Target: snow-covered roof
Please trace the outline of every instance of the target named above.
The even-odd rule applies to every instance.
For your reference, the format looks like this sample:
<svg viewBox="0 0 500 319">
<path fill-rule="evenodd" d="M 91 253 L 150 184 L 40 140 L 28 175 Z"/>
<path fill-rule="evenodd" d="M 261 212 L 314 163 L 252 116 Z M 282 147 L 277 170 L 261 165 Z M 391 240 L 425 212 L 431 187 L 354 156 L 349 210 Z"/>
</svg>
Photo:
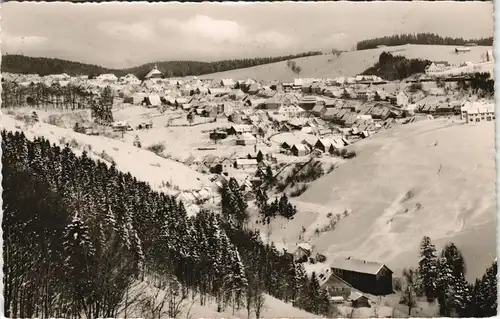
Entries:
<svg viewBox="0 0 500 319">
<path fill-rule="evenodd" d="M 359 299 L 363 297 L 368 298 L 361 293 L 356 291 L 352 291 L 348 298 L 349 300 L 354 301 Z"/>
<path fill-rule="evenodd" d="M 373 275 L 377 274 L 385 265 L 377 262 L 368 261 L 360 260 L 349 258 L 340 258 L 331 262 L 331 266 L 334 268 L 342 269 L 360 273 L 372 274 Z"/>
<path fill-rule="evenodd" d="M 148 79 L 155 75 L 162 75 L 162 73 L 155 67 L 144 77 L 147 79 Z"/>
<path fill-rule="evenodd" d="M 300 243 L 298 244 L 297 245 L 297 246 L 305 250 L 311 251 L 311 245 L 308 243 Z"/>
<path fill-rule="evenodd" d="M 248 159 L 244 158 L 242 159 L 236 159 L 236 165 L 238 166 L 253 165 L 257 165 L 258 163 L 256 159 Z"/>
</svg>

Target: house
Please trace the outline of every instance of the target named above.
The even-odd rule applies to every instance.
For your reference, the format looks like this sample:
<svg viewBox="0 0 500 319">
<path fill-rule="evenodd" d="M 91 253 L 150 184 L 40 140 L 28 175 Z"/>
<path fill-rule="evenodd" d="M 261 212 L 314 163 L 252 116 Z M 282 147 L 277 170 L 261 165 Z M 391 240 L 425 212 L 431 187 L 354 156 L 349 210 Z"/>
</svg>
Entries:
<svg viewBox="0 0 500 319">
<path fill-rule="evenodd" d="M 235 87 L 236 84 L 234 80 L 232 79 L 226 78 L 228 79 L 222 79 L 220 83 L 220 85 L 224 87 L 228 87 L 232 88 Z"/>
<path fill-rule="evenodd" d="M 253 127 L 254 126 L 241 124 L 242 125 L 232 125 L 228 130 L 228 134 L 237 134 L 250 133 L 253 131 Z"/>
<path fill-rule="evenodd" d="M 470 48 L 464 47 L 466 48 L 455 48 L 455 53 L 463 53 L 470 52 Z"/>
<path fill-rule="evenodd" d="M 480 102 L 466 102 L 462 108 L 461 119 L 468 123 L 477 123 L 483 121 L 495 121 L 495 107 L 493 103 L 487 104 Z"/>
<path fill-rule="evenodd" d="M 293 145 L 293 144 L 290 143 L 285 141 L 286 142 L 281 143 L 280 147 L 285 150 L 290 150 Z"/>
<path fill-rule="evenodd" d="M 330 154 L 334 154 L 337 150 L 341 150 L 344 146 L 343 142 L 335 139 L 333 141 L 327 149 Z"/>
<path fill-rule="evenodd" d="M 209 94 L 215 97 L 221 97 L 228 94 L 231 91 L 225 88 L 209 88 Z"/>
<path fill-rule="evenodd" d="M 120 82 L 128 84 L 139 84 L 142 82 L 133 74 L 127 74 L 119 79 Z"/>
<path fill-rule="evenodd" d="M 308 149 L 306 145 L 304 144 L 294 144 L 291 148 L 291 153 L 295 156 L 304 156 L 308 154 Z"/>
<path fill-rule="evenodd" d="M 307 119 L 303 118 L 292 118 L 289 122 L 288 124 L 294 129 L 299 130 L 307 124 Z"/>
<path fill-rule="evenodd" d="M 283 124 L 281 124 L 278 130 L 279 132 L 284 133 L 291 132 L 293 130 L 291 126 L 285 123 Z"/>
<path fill-rule="evenodd" d="M 368 297 L 359 292 L 355 292 L 355 291 L 351 293 L 351 294 L 347 299 L 350 301 L 353 308 L 370 307 L 370 303 Z"/>
<path fill-rule="evenodd" d="M 241 135 L 236 141 L 236 145 L 243 145 L 241 146 L 249 145 L 253 145 L 257 144 L 257 140 L 255 136 L 254 136 L 250 133 L 247 132 L 242 134 Z"/>
<path fill-rule="evenodd" d="M 331 263 L 331 267 L 334 273 L 358 290 L 367 293 L 375 295 L 385 295 L 393 293 L 392 286 L 392 272 L 388 267 L 381 263 L 354 259 L 349 257 L 344 259 L 339 258 Z"/>
<path fill-rule="evenodd" d="M 140 130 L 143 129 L 151 129 L 153 126 L 153 124 L 151 120 L 148 122 L 143 122 L 139 123 L 136 127 L 138 127 L 136 128 Z"/>
<path fill-rule="evenodd" d="M 281 100 L 280 100 L 275 96 L 271 98 L 266 100 L 263 104 L 263 107 L 268 110 L 278 110 L 283 104 Z"/>
<path fill-rule="evenodd" d="M 318 139 L 314 146 L 317 149 L 322 150 L 320 151 L 325 152 L 329 150 L 330 145 L 334 144 L 334 142 L 330 140 L 324 139 Z"/>
<path fill-rule="evenodd" d="M 357 98 L 364 101 L 368 101 L 372 99 L 375 95 L 371 90 L 367 89 L 362 89 L 364 90 L 358 90 L 357 93 Z"/>
<path fill-rule="evenodd" d="M 118 78 L 113 74 L 102 74 L 98 76 L 97 75 L 96 80 L 104 82 L 114 83 L 114 82 L 118 81 Z"/>
<path fill-rule="evenodd" d="M 157 95 L 150 95 L 145 97 L 144 96 L 143 104 L 149 107 L 157 107 L 162 105 L 161 100 L 159 96 Z"/>
<path fill-rule="evenodd" d="M 303 96 L 298 102 L 299 106 L 306 110 L 311 110 L 316 104 L 317 100 L 315 96 L 309 95 L 311 96 Z"/>
<path fill-rule="evenodd" d="M 442 103 L 438 103 L 436 109 L 436 114 L 450 115 L 454 113 L 454 106 L 446 102 L 440 102 Z"/>
<path fill-rule="evenodd" d="M 120 131 L 131 130 L 131 128 L 127 121 L 116 121 L 118 122 L 113 122 L 111 125 L 113 129 L 113 131 Z"/>
<path fill-rule="evenodd" d="M 326 110 L 325 103 L 323 101 L 319 101 L 313 108 L 311 111 L 312 114 L 316 116 L 320 116 L 323 115 Z"/>
<path fill-rule="evenodd" d="M 343 92 L 342 97 L 346 99 L 356 99 L 357 97 L 357 95 L 353 88 L 344 88 Z"/>
<path fill-rule="evenodd" d="M 132 104 L 137 105 L 141 104 L 146 96 L 146 94 L 144 93 L 135 93 L 135 94 L 127 96 L 124 96 L 124 103 L 128 103 Z"/>
<path fill-rule="evenodd" d="M 310 244 L 306 243 L 299 243 L 298 245 L 297 243 L 297 248 L 293 254 L 295 260 L 299 261 L 299 262 L 308 260 L 307 259 L 311 254 L 311 248 Z"/>
<path fill-rule="evenodd" d="M 311 93 L 311 88 L 312 84 L 308 83 L 304 83 L 306 84 L 302 84 L 301 88 L 301 92 L 307 94 Z"/>
<path fill-rule="evenodd" d="M 247 93 L 252 94 L 256 94 L 261 90 L 261 86 L 259 84 L 255 83 L 254 83 L 250 85 L 247 90 Z"/>
<path fill-rule="evenodd" d="M 451 66 L 448 62 L 444 61 L 442 62 L 433 62 L 428 66 L 426 67 L 425 72 L 426 74 L 431 75 L 435 73 L 442 72 L 450 68 Z"/>
<path fill-rule="evenodd" d="M 351 294 L 353 290 L 352 286 L 334 273 L 331 268 L 328 268 L 325 273 L 318 274 L 318 280 L 321 288 L 326 289 L 330 296 L 336 296 L 341 297 L 346 300 Z"/>
<path fill-rule="evenodd" d="M 256 159 L 250 159 L 244 158 L 242 159 L 237 159 L 234 164 L 234 167 L 238 169 L 240 169 L 256 167 L 258 166 L 258 163 Z"/>
<path fill-rule="evenodd" d="M 221 160 L 216 164 L 215 165 L 213 171 L 215 173 L 220 174 L 224 172 L 228 172 L 228 170 L 234 167 L 234 161 L 229 158 L 225 158 Z"/>
<path fill-rule="evenodd" d="M 144 79 L 146 80 L 153 79 L 157 79 L 162 78 L 164 77 L 162 73 L 158 70 L 156 64 L 153 69 L 146 75 Z"/>
<path fill-rule="evenodd" d="M 409 98 L 404 91 L 400 91 L 396 96 L 396 105 L 400 107 L 405 107 L 407 106 L 409 102 Z"/>
<path fill-rule="evenodd" d="M 341 111 L 341 109 L 335 108 L 326 108 L 322 116 L 322 119 L 327 120 L 331 120 L 335 119 L 336 115 Z"/>
<path fill-rule="evenodd" d="M 209 138 L 213 140 L 218 140 L 227 138 L 227 132 L 220 130 L 214 130 L 214 131 L 209 133 Z"/>
<path fill-rule="evenodd" d="M 331 303 L 341 305 L 339 304 L 343 304 L 345 300 L 344 297 L 340 296 L 331 296 L 330 299 Z"/>
</svg>

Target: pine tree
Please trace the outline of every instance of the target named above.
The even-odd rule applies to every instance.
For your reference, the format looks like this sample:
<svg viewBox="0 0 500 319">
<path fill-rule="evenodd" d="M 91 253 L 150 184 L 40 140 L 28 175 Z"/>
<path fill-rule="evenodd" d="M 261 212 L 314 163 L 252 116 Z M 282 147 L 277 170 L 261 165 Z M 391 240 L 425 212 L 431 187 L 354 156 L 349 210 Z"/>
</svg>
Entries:
<svg viewBox="0 0 500 319">
<path fill-rule="evenodd" d="M 93 283 L 90 279 L 93 265 L 95 250 L 88 233 L 88 228 L 76 213 L 71 222 L 67 227 L 63 239 L 63 244 L 66 255 L 65 264 L 67 270 L 69 283 L 73 288 L 74 298 L 74 307 L 73 311 L 75 315 L 82 309 L 79 307 L 85 307 L 92 297 L 94 287 Z M 91 317 L 87 310 L 87 316 Z"/>
<path fill-rule="evenodd" d="M 421 243 L 420 248 L 420 258 L 418 272 L 420 275 L 422 286 L 422 290 L 426 296 L 429 301 L 432 301 L 435 297 L 436 284 L 437 272 L 437 259 L 435 246 L 431 242 L 431 238 L 424 236 Z"/>
<path fill-rule="evenodd" d="M 307 311 L 310 311 L 314 313 L 319 313 L 320 307 L 320 286 L 315 272 L 313 272 L 311 276 L 311 278 L 308 285 L 307 291 L 309 302 L 304 309 Z"/>
<path fill-rule="evenodd" d="M 248 219 L 248 215 L 247 211 L 248 205 L 243 195 L 237 182 L 234 178 L 230 178 L 228 186 L 234 196 L 235 204 L 234 208 L 234 212 L 238 227 L 242 228 L 244 224 Z"/>
<path fill-rule="evenodd" d="M 266 172 L 265 179 L 266 183 L 271 184 L 272 184 L 274 176 L 272 170 L 270 166 L 267 166 L 266 168 Z"/>
<path fill-rule="evenodd" d="M 474 296 L 475 298 L 474 317 L 491 317 L 497 315 L 497 262 L 495 261 L 486 271 L 482 278 L 480 280 L 476 280 Z"/>
<path fill-rule="evenodd" d="M 442 252 L 442 257 L 446 258 L 448 264 L 451 268 L 454 276 L 458 278 L 466 273 L 466 268 L 465 261 L 461 253 L 457 247 L 452 243 L 448 243 L 444 248 Z"/>
<path fill-rule="evenodd" d="M 472 300 L 472 291 L 469 285 L 465 279 L 463 275 L 457 278 L 454 278 L 451 289 L 452 298 L 451 303 L 454 309 L 458 315 L 462 317 L 466 317 L 470 309 Z"/>
<path fill-rule="evenodd" d="M 453 270 L 452 265 L 448 264 L 448 260 L 443 256 L 438 260 L 438 275 L 436 281 L 436 295 L 439 305 L 439 309 L 440 315 L 445 316 L 449 316 L 450 312 L 450 302 L 451 298 L 450 291 L 452 287 L 454 280 Z"/>
<path fill-rule="evenodd" d="M 327 291 L 326 289 L 321 289 L 318 299 L 319 305 L 318 313 L 328 317 L 332 317 L 333 304 L 331 303 L 330 296 Z"/>
</svg>

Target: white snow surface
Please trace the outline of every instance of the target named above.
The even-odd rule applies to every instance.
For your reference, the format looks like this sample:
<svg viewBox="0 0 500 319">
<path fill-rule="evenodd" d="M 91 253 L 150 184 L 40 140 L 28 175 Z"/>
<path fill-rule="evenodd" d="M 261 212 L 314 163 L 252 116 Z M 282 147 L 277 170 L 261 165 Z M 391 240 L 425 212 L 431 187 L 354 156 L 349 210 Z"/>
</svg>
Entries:
<svg viewBox="0 0 500 319">
<path fill-rule="evenodd" d="M 173 190 L 161 186 L 163 182 L 168 182 L 173 186 L 177 186 L 180 191 L 199 190 L 210 184 L 207 176 L 193 170 L 181 163 L 161 157 L 147 150 L 138 148 L 132 145 L 116 140 L 102 136 L 93 136 L 77 133 L 70 129 L 67 129 L 41 122 L 35 124 L 30 126 L 7 115 L 2 114 L 1 121 L 1 128 L 10 131 L 23 131 L 27 138 L 31 140 L 37 137 L 43 137 L 49 140 L 52 144 L 61 145 L 61 139 L 64 138 L 67 143 L 73 139 L 80 145 L 72 150 L 79 156 L 85 148 L 90 158 L 106 162 L 99 156 L 103 151 L 113 158 L 116 164 L 117 169 L 125 173 L 129 173 L 141 181 L 148 182 L 154 190 L 161 191 L 168 193 L 175 193 Z M 90 145 L 90 151 L 87 149 Z"/>
</svg>

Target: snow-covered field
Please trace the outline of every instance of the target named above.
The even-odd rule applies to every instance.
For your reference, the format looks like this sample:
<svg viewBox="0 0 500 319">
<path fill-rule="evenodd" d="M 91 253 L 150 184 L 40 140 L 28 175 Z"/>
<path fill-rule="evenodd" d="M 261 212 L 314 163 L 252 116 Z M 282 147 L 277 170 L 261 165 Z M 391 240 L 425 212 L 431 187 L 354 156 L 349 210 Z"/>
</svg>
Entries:
<svg viewBox="0 0 500 319">
<path fill-rule="evenodd" d="M 367 50 L 343 52 L 338 58 L 331 54 L 299 58 L 293 60 L 301 69 L 300 77 L 330 78 L 344 76 L 356 76 L 375 64 L 378 60 L 381 52 L 388 52 L 394 55 L 400 55 L 410 58 L 428 59 L 432 61 L 447 61 L 452 64 L 460 64 L 468 61 L 473 62 L 479 62 L 483 60 L 485 52 L 492 49 L 492 47 L 482 46 L 470 47 L 470 52 L 455 54 L 455 46 L 433 45 L 401 45 L 403 46 L 385 47 Z M 249 68 L 228 71 L 204 75 L 199 78 L 208 79 L 220 79 L 224 78 L 243 79 L 252 78 L 256 80 L 272 80 L 291 81 L 298 76 L 287 65 L 287 61 L 283 61 Z"/>
<path fill-rule="evenodd" d="M 115 120 L 130 120 L 139 118 L 143 121 L 150 121 L 154 124 L 152 129 L 131 131 L 124 134 L 123 141 L 132 144 L 136 136 L 138 136 L 144 149 L 156 143 L 163 143 L 165 146 L 164 154 L 174 159 L 183 160 L 192 155 L 197 158 L 201 158 L 207 155 L 213 155 L 219 157 L 245 157 L 249 154 L 254 154 L 255 149 L 255 145 L 240 146 L 235 144 L 235 136 L 230 136 L 223 140 L 219 140 L 216 145 L 209 137 L 209 133 L 218 128 L 225 127 L 229 127 L 235 123 L 221 122 L 205 123 L 206 118 L 195 116 L 195 123 L 200 122 L 204 124 L 195 125 L 189 126 L 186 117 L 186 113 L 182 111 L 168 111 L 162 114 L 156 109 L 148 109 L 142 106 L 137 106 L 127 105 L 126 107 L 122 107 L 113 112 Z M 267 145 L 259 141 L 256 148 L 265 153 L 271 150 Z M 203 150 L 203 148 L 214 148 L 209 150 Z M 186 125 L 184 126 L 171 126 L 173 125 Z"/>
<path fill-rule="evenodd" d="M 495 227 L 496 223 L 494 141 L 494 122 L 484 122 L 476 124 L 463 124 L 446 120 L 431 120 L 403 126 L 377 135 L 350 146 L 357 151 L 358 156 L 342 165 L 331 173 L 312 183 L 308 190 L 294 201 L 299 211 L 292 221 L 277 219 L 272 224 L 271 239 L 285 246 L 295 245 L 301 235 L 314 246 L 312 251 L 326 254 L 327 260 L 337 256 L 347 256 L 386 263 L 398 276 L 403 267 L 415 266 L 417 262 L 419 242 L 424 235 L 430 236 L 439 249 L 449 241 L 454 241 L 462 251 L 468 265 L 467 278 L 471 280 L 481 275 L 495 257 Z M 335 230 L 315 234 L 315 230 L 328 222 L 327 213 L 343 213 L 347 209 L 350 214 L 338 223 Z"/>
<path fill-rule="evenodd" d="M 131 143 L 127 143 L 102 136 L 91 136 L 74 132 L 72 129 L 67 129 L 41 122 L 39 122 L 31 126 L 23 122 L 19 121 L 8 115 L 3 114 L 1 122 L 2 129 L 13 131 L 23 131 L 26 136 L 30 139 L 37 137 L 43 137 L 56 144 L 69 143 L 72 139 L 76 142 L 73 148 L 76 154 L 81 154 L 82 150 L 87 150 L 89 156 L 95 159 L 104 160 L 100 155 L 103 151 L 112 158 L 116 164 L 117 169 L 124 172 L 129 172 L 139 180 L 149 182 L 154 189 L 164 191 L 169 191 L 161 185 L 168 183 L 182 190 L 198 190 L 205 186 L 210 186 L 207 176 L 193 170 L 181 163 L 161 157 L 147 150 L 134 147 Z"/>
</svg>

